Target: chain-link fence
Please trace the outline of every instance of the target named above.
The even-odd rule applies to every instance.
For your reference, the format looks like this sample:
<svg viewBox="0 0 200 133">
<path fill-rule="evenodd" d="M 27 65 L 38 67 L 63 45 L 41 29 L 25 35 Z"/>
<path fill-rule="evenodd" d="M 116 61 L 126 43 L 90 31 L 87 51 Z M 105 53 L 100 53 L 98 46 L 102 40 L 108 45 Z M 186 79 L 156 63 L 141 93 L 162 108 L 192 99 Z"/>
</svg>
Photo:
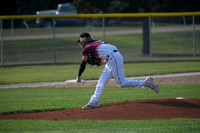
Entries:
<svg viewBox="0 0 200 133">
<path fill-rule="evenodd" d="M 76 41 L 78 38 L 81 32 L 89 32 L 95 40 L 104 40 L 116 46 L 123 56 L 125 62 L 129 62 L 139 60 L 170 58 L 200 57 L 200 16 L 174 16 L 172 17 L 117 17 L 93 18 L 95 17 L 87 18 L 59 18 L 60 22 L 57 18 L 42 18 L 42 20 L 36 19 L 13 19 L 1 20 L 1 67 L 7 66 L 20 65 L 45 64 L 68 63 L 79 63 L 82 55 L 82 50 Z"/>
</svg>

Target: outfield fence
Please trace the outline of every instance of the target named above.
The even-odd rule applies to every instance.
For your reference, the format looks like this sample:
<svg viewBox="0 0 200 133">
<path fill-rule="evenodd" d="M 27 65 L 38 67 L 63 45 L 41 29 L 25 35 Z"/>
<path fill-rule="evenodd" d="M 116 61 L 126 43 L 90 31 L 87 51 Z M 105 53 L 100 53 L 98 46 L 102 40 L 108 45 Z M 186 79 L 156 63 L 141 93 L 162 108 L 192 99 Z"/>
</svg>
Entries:
<svg viewBox="0 0 200 133">
<path fill-rule="evenodd" d="M 137 60 L 145 60 L 169 58 L 175 58 L 200 57 L 200 12 L 185 12 L 183 13 L 126 13 L 104 14 L 85 14 L 63 15 L 20 15 L 0 16 L 1 26 L 1 67 L 9 66 L 22 65 L 42 64 L 79 63 L 81 59 L 81 54 L 82 50 L 76 42 L 81 32 L 85 31 L 90 33 L 94 39 L 105 40 L 110 43 L 117 46 L 119 51 L 121 52 L 124 58 L 124 61 L 129 62 Z M 36 22 L 40 22 L 39 26 Z"/>
</svg>

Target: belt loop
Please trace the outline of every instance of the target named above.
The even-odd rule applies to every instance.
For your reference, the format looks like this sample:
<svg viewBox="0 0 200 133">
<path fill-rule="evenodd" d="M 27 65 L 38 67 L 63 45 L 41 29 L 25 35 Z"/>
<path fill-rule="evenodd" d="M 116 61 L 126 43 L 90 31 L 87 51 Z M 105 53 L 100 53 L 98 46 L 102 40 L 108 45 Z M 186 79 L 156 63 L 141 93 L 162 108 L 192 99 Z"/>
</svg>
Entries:
<svg viewBox="0 0 200 133">
<path fill-rule="evenodd" d="M 109 55 L 108 54 L 106 59 L 108 60 L 109 59 Z"/>
</svg>

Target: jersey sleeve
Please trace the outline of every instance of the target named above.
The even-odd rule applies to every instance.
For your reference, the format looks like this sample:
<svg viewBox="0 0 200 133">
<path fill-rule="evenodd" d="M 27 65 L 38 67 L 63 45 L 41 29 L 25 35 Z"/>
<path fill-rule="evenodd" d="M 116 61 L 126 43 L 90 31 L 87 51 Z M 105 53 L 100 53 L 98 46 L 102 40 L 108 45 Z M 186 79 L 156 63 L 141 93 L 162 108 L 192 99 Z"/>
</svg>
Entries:
<svg viewBox="0 0 200 133">
<path fill-rule="evenodd" d="M 88 47 L 85 47 L 82 52 L 83 56 L 88 56 L 91 50 L 90 49 L 92 48 Z"/>
</svg>

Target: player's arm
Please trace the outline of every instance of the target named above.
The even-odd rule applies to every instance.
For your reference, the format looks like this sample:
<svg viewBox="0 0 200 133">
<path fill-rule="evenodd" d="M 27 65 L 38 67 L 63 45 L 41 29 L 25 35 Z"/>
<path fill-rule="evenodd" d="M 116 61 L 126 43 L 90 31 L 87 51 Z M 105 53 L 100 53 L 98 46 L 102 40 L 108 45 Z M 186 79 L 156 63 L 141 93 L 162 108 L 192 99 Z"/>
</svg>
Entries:
<svg viewBox="0 0 200 133">
<path fill-rule="evenodd" d="M 76 81 L 77 79 L 77 82 L 81 82 L 81 76 L 84 71 L 86 67 L 86 62 L 88 58 L 88 56 L 83 56 L 82 59 L 82 61 L 80 65 L 79 70 L 77 77 Z"/>
</svg>

